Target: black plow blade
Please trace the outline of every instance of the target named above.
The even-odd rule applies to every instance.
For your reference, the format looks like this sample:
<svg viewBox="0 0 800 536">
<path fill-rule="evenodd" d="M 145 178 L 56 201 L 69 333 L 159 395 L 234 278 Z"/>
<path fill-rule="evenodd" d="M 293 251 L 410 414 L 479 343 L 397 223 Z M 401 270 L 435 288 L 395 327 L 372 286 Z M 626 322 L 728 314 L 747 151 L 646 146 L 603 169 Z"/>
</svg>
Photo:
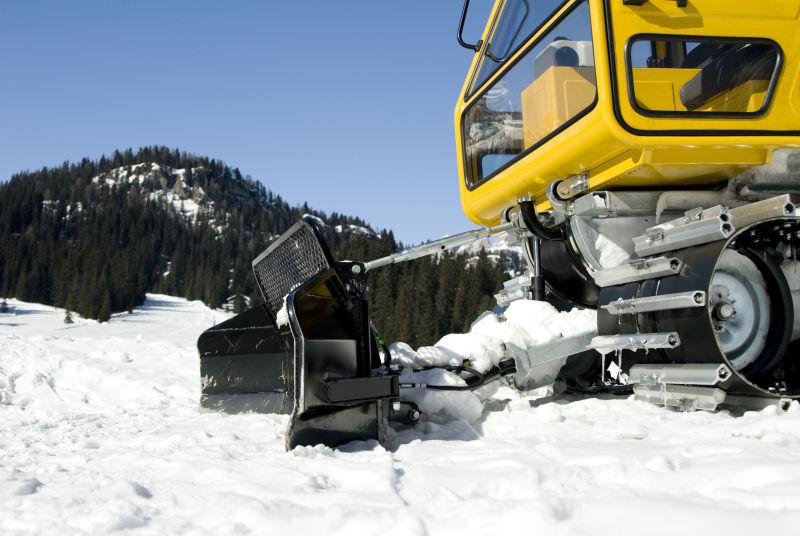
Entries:
<svg viewBox="0 0 800 536">
<path fill-rule="evenodd" d="M 335 263 L 323 239 L 311 220 L 304 219 L 293 226 L 253 262 L 254 273 L 265 302 L 203 333 L 198 341 L 201 364 L 202 390 L 201 403 L 204 407 L 231 412 L 250 411 L 292 414 L 286 436 L 287 450 L 299 445 L 324 444 L 334 446 L 356 440 L 383 440 L 391 403 L 399 397 L 397 375 L 377 376 L 372 371 L 380 365 L 377 347 L 370 330 L 364 282 L 358 275 L 364 273 L 358 263 Z"/>
</svg>

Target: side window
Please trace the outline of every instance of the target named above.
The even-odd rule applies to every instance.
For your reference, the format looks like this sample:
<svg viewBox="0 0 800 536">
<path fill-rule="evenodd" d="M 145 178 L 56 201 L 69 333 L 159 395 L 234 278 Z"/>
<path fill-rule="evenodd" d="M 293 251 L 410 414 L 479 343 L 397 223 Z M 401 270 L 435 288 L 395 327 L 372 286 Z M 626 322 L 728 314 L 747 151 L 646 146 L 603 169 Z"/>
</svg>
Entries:
<svg viewBox="0 0 800 536">
<path fill-rule="evenodd" d="M 513 55 L 524 42 L 541 26 L 543 22 L 563 4 L 565 0 L 505 0 L 502 6 L 485 51 L 479 71 L 473 82 L 471 91 L 478 87 L 495 72 L 506 59 Z"/>
<path fill-rule="evenodd" d="M 464 113 L 462 127 L 467 183 L 470 188 L 476 186 L 592 105 L 596 97 L 596 84 L 588 3 L 583 1 L 546 34 L 498 79 L 485 89 Z"/>
<path fill-rule="evenodd" d="M 628 73 L 633 104 L 638 111 L 647 115 L 668 115 L 694 113 L 758 114 L 767 106 L 769 90 L 777 73 L 779 53 L 777 45 L 772 42 L 697 38 L 685 39 L 664 36 L 648 36 L 633 39 L 629 46 Z"/>
</svg>

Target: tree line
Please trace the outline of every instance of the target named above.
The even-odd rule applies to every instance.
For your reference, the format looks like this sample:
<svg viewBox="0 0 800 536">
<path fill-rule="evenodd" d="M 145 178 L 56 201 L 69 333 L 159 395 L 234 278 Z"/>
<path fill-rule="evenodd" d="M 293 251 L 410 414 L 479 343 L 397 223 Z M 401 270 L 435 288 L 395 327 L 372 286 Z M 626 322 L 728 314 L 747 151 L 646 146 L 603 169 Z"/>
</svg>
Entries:
<svg viewBox="0 0 800 536">
<path fill-rule="evenodd" d="M 402 247 L 389 230 L 367 233 L 346 230 L 349 224 L 370 229 L 362 219 L 336 213 L 326 214 L 304 205 L 294 206 L 224 162 L 163 147 L 144 147 L 135 152 L 131 149 L 100 158 L 17 174 L 0 186 L 0 298 L 10 297 L 61 307 L 104 322 L 115 312 L 129 311 L 144 302 L 147 291 L 201 300 L 213 308 L 229 304 L 237 311 L 262 301 L 251 272 L 251 261 L 272 241 L 307 212 L 327 222 L 322 231 L 336 257 L 364 260 L 386 255 Z M 491 260 L 484 251 L 478 255 L 447 254 L 377 270 L 369 279 L 373 321 L 388 341 L 403 340 L 413 345 L 430 344 L 445 333 L 463 331 L 472 319 L 493 304 L 492 296 L 501 286 L 507 270 L 518 262 L 513 257 Z M 190 217 L 182 210 L 184 204 L 195 203 L 202 209 Z M 137 173 L 140 180 L 124 180 Z"/>
</svg>

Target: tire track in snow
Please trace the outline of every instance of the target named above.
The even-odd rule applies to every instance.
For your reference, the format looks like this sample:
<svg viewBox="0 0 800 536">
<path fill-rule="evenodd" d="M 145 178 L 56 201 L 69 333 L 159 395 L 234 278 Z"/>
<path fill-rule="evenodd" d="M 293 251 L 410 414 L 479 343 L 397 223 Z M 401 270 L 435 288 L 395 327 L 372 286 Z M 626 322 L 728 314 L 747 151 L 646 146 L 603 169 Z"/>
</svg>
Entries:
<svg viewBox="0 0 800 536">
<path fill-rule="evenodd" d="M 402 485 L 402 479 L 406 470 L 402 463 L 396 459 L 394 454 L 391 450 L 386 450 L 391 463 L 391 485 L 396 495 L 403 504 L 406 510 L 415 520 L 420 530 L 420 536 L 428 536 L 429 532 L 428 528 L 423 517 L 416 511 L 411 502 L 407 500 L 403 492 Z"/>
</svg>

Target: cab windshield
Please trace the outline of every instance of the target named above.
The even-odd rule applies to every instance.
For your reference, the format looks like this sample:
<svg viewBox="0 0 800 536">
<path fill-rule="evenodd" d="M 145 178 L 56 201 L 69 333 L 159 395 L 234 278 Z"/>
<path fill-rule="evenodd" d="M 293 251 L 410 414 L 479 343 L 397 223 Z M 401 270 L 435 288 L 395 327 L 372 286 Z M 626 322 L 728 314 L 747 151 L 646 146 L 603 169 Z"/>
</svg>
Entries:
<svg viewBox="0 0 800 536">
<path fill-rule="evenodd" d="M 576 4 L 544 33 L 498 77 L 481 89 L 477 97 L 469 104 L 462 117 L 462 131 L 467 188 L 474 188 L 515 161 L 545 142 L 561 129 L 576 121 L 591 108 L 596 100 L 596 80 L 588 2 L 584 1 Z"/>
<path fill-rule="evenodd" d="M 563 4 L 565 0 L 504 0 L 496 20 L 488 43 L 484 50 L 481 66 L 471 86 L 471 93 L 481 85 L 509 58 L 536 32 L 546 19 Z"/>
</svg>

